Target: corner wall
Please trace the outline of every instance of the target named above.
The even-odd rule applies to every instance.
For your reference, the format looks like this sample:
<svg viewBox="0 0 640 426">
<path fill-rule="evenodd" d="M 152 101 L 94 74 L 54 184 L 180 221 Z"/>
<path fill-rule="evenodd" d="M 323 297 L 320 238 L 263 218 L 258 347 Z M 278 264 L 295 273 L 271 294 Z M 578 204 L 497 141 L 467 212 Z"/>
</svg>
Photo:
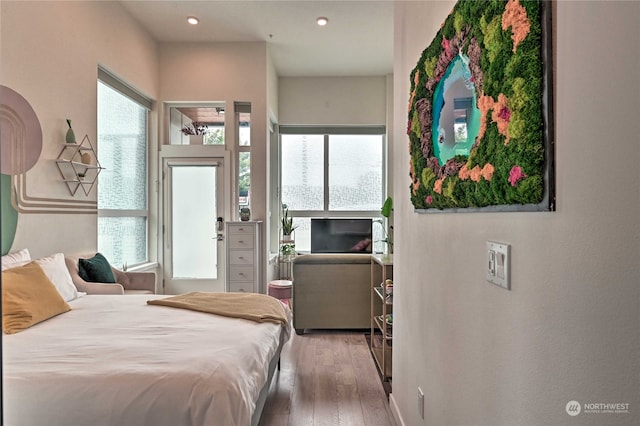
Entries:
<svg viewBox="0 0 640 426">
<path fill-rule="evenodd" d="M 640 67 L 640 2 L 555 2 L 555 99 L 557 212 L 542 213 L 496 213 L 414 214 L 409 197 L 406 107 L 409 96 L 409 73 L 456 2 L 409 2 L 395 2 L 395 86 L 394 203 L 395 209 L 393 390 L 391 403 L 404 425 L 565 425 L 640 424 L 639 306 L 640 292 L 640 189 L 638 175 L 639 156 Z M 512 244 L 511 292 L 484 281 L 486 240 Z M 571 399 L 583 403 L 629 403 L 630 414 L 581 414 L 576 418 L 568 416 L 564 408 Z M 425 419 L 418 415 L 417 387 L 425 392 Z"/>
</svg>

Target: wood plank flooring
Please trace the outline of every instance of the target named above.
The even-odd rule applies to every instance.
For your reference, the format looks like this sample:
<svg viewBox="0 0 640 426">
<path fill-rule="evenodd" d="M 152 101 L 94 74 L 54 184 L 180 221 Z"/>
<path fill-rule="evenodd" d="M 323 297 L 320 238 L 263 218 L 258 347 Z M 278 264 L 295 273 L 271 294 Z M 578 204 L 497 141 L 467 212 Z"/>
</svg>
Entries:
<svg viewBox="0 0 640 426">
<path fill-rule="evenodd" d="M 260 426 L 322 426 L 326 425 L 363 426 L 394 426 L 393 417 L 375 365 L 362 332 L 324 331 L 308 331 L 302 336 L 293 334 L 291 340 L 284 346 L 281 358 L 281 370 L 276 373 L 264 408 Z"/>
</svg>

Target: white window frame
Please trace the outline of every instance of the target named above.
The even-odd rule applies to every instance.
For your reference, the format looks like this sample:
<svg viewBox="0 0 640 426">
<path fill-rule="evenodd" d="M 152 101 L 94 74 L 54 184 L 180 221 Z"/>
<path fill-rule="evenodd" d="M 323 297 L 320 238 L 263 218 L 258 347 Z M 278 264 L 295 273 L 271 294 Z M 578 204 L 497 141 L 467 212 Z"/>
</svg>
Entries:
<svg viewBox="0 0 640 426">
<path fill-rule="evenodd" d="M 144 209 L 98 209 L 98 217 L 146 217 L 146 251 L 144 261 L 133 265 L 126 265 L 128 268 L 150 263 L 150 249 L 152 241 L 150 234 L 151 225 L 149 204 L 150 206 L 150 183 L 152 180 L 150 174 L 151 159 L 149 153 L 151 152 L 150 145 L 151 123 L 151 112 L 154 106 L 154 101 L 146 97 L 129 85 L 125 83 L 103 68 L 98 67 L 98 82 L 102 83 L 134 102 L 145 108 L 147 113 L 146 140 L 146 145 L 147 157 L 145 174 L 146 178 L 146 205 Z M 100 183 L 98 178 L 98 192 Z"/>
<path fill-rule="evenodd" d="M 250 129 L 250 137 L 248 145 L 240 145 L 240 124 L 241 126 L 240 113 L 246 113 L 251 114 L 252 110 L 250 102 L 244 102 L 234 101 L 234 108 L 235 115 L 234 120 L 234 124 L 236 132 L 235 149 L 236 147 L 235 163 L 236 187 L 235 189 L 237 196 L 234 203 L 239 207 L 240 185 L 240 157 L 241 153 L 249 153 L 251 162 L 255 160 L 251 156 L 251 150 L 253 138 L 253 133 Z M 252 180 L 252 167 L 250 162 L 249 173 L 249 188 L 251 188 Z M 249 203 L 248 207 L 251 208 L 251 198 L 249 198 Z M 250 127 L 251 125 L 251 119 L 250 121 Z"/>
<path fill-rule="evenodd" d="M 386 126 L 295 126 L 279 125 L 278 162 L 281 171 L 283 166 L 281 157 L 282 147 L 282 135 L 324 135 L 324 180 L 323 185 L 324 193 L 322 210 L 289 210 L 289 215 L 294 218 L 360 218 L 366 218 L 383 219 L 380 209 L 372 210 L 329 210 L 329 141 L 331 135 L 382 135 L 382 170 L 381 197 L 380 208 L 388 195 L 387 186 L 387 175 L 388 149 L 386 131 Z M 278 212 L 278 222 L 281 211 L 279 207 L 283 204 L 282 195 L 282 174 L 279 172 L 278 185 L 278 193 L 277 206 L 271 210 Z"/>
</svg>

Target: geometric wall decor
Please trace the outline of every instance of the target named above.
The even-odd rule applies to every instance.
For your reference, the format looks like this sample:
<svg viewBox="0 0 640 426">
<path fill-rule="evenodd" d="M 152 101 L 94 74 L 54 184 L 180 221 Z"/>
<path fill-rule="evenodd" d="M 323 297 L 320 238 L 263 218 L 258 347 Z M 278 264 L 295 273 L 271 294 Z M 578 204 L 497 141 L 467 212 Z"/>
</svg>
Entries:
<svg viewBox="0 0 640 426">
<path fill-rule="evenodd" d="M 98 175 L 103 168 L 100 165 L 94 148 L 88 136 L 89 135 L 85 135 L 80 143 L 65 143 L 56 161 L 56 165 L 62 178 L 66 184 L 71 195 L 75 195 L 78 189 L 82 188 L 85 195 L 89 195 L 97 180 Z"/>
<path fill-rule="evenodd" d="M 521 0 L 495 1 L 462 1 L 456 4 L 431 43 L 424 51 L 410 75 L 411 86 L 409 98 L 407 130 L 410 155 L 410 192 L 415 211 L 420 213 L 482 211 L 555 211 L 551 26 L 551 9 L 548 2 Z"/>
<path fill-rule="evenodd" d="M 18 224 L 20 214 L 97 214 L 97 202 L 93 200 L 74 200 L 29 196 L 27 173 L 36 165 L 42 153 L 43 143 L 43 134 L 39 120 L 35 112 L 27 100 L 14 90 L 4 85 L 0 85 L 0 164 L 2 177 L 0 183 L 0 201 L 2 205 L 2 254 L 6 253 L 11 247 Z"/>
</svg>

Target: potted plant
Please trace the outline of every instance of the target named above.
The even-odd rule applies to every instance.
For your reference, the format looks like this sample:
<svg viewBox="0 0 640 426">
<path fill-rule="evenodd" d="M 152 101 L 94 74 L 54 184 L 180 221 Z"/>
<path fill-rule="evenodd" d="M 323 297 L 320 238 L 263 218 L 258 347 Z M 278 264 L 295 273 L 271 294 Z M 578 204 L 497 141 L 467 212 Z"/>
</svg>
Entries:
<svg viewBox="0 0 640 426">
<path fill-rule="evenodd" d="M 280 254 L 285 262 L 289 262 L 296 255 L 295 242 L 292 235 L 297 226 L 293 225 L 293 218 L 289 216 L 288 206 L 286 204 L 282 204 L 281 224 L 282 232 L 282 239 L 280 243 Z"/>
<path fill-rule="evenodd" d="M 184 126 L 181 131 L 184 135 L 188 135 L 190 139 L 190 144 L 197 144 L 202 145 L 204 141 L 204 137 L 208 130 L 208 125 L 203 122 L 193 121 L 193 122 Z"/>
<path fill-rule="evenodd" d="M 389 220 L 393 210 L 393 206 L 392 197 L 388 196 L 381 209 L 382 216 L 386 218 L 387 224 L 388 229 L 383 226 L 384 234 L 385 232 L 385 238 L 381 240 L 383 242 L 387 244 L 387 254 L 393 254 L 393 241 L 392 236 L 393 226 L 389 222 Z"/>
<path fill-rule="evenodd" d="M 291 240 L 291 236 L 293 232 L 298 226 L 293 225 L 293 218 L 289 216 L 289 210 L 287 204 L 282 204 L 282 210 L 281 223 L 283 238 L 283 240 Z"/>
</svg>

